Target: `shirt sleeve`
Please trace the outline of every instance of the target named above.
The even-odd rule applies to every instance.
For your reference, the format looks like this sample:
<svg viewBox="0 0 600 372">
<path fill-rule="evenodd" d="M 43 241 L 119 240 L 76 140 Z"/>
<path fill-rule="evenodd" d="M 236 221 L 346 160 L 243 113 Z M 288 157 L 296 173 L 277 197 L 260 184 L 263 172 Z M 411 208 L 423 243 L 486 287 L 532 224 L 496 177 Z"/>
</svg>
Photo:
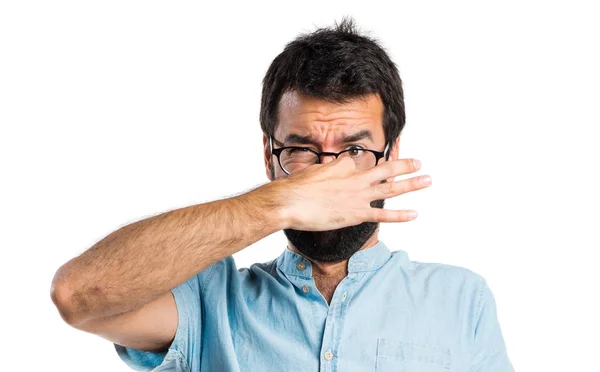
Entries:
<svg viewBox="0 0 600 372">
<path fill-rule="evenodd" d="M 473 328 L 473 349 L 470 372 L 515 372 L 509 360 L 497 316 L 496 305 L 494 297 L 491 291 L 484 280 L 480 288 L 478 306 L 476 313 L 475 324 Z"/>
<path fill-rule="evenodd" d="M 138 371 L 191 371 L 190 366 L 196 366 L 200 364 L 201 328 L 202 321 L 201 302 L 202 282 L 215 267 L 214 265 L 170 290 L 176 302 L 178 317 L 178 324 L 175 337 L 168 350 L 161 352 L 151 352 L 126 347 L 116 344 L 114 346 L 120 358 L 132 369 Z"/>
</svg>

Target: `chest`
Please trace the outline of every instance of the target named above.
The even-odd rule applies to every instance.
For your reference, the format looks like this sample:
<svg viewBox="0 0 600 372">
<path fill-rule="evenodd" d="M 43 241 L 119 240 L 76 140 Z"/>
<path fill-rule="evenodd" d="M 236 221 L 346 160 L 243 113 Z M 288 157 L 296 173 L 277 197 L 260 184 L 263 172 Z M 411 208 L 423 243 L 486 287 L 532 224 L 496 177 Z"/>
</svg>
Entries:
<svg viewBox="0 0 600 372">
<path fill-rule="evenodd" d="M 464 366 L 459 326 L 448 313 L 434 304 L 413 302 L 387 288 L 380 290 L 371 288 L 367 291 L 355 282 L 342 280 L 341 282 L 314 282 L 318 289 L 327 300 L 328 306 L 307 294 L 307 298 L 300 298 L 293 308 L 279 308 L 269 301 L 269 307 L 260 307 L 236 321 L 237 332 L 232 336 L 237 360 L 245 366 L 262 366 L 263 370 L 285 370 L 294 365 L 294 371 L 366 371 L 443 372 L 462 371 Z"/>
<path fill-rule="evenodd" d="M 339 278 L 327 279 L 315 279 L 315 285 L 318 290 L 323 296 L 326 300 L 328 305 L 330 304 L 336 289 L 341 281 L 343 280 L 343 276 Z"/>
</svg>

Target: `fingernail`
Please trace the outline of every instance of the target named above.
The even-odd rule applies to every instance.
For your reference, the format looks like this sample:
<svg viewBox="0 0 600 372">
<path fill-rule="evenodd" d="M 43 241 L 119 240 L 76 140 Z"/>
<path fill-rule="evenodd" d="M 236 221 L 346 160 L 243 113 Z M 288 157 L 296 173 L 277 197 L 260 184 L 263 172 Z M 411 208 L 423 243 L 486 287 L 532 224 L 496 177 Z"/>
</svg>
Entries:
<svg viewBox="0 0 600 372">
<path fill-rule="evenodd" d="M 415 159 L 413 159 L 414 166 L 416 169 L 420 169 L 421 163 L 419 160 Z"/>
<path fill-rule="evenodd" d="M 421 183 L 424 185 L 429 185 L 431 184 L 431 180 L 430 176 L 425 176 L 421 177 Z"/>
<path fill-rule="evenodd" d="M 409 219 L 413 219 L 417 217 L 418 213 L 415 211 L 409 211 L 407 214 L 407 215 Z"/>
</svg>

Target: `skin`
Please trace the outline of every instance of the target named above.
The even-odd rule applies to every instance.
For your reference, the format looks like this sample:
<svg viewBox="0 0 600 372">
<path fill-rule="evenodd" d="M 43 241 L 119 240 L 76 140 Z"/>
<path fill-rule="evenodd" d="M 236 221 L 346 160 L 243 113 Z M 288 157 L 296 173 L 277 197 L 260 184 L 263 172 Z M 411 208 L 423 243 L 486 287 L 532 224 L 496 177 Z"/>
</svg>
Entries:
<svg viewBox="0 0 600 372">
<path fill-rule="evenodd" d="M 387 199 L 427 187 L 420 176 L 393 182 L 394 177 L 409 174 L 419 169 L 414 159 L 398 159 L 398 140 L 394 145 L 390 161 L 384 162 L 369 170 L 357 171 L 353 159 L 327 160 L 286 177 L 275 171 L 273 181 L 237 196 L 168 211 L 121 227 L 60 267 L 52 280 L 50 296 L 63 320 L 74 328 L 97 335 L 120 345 L 141 350 L 156 351 L 166 350 L 172 343 L 178 326 L 178 311 L 171 290 L 215 263 L 278 231 L 289 229 L 308 231 L 327 231 L 368 222 L 404 222 L 412 220 L 409 211 L 372 208 L 369 204 L 374 200 Z M 384 145 L 380 103 L 372 100 L 357 100 L 346 105 L 332 105 L 300 97 L 286 96 L 282 106 L 282 123 L 278 129 L 278 138 L 293 130 L 309 130 L 318 137 L 317 146 L 323 151 L 338 151 L 340 135 L 348 130 L 371 127 L 373 138 L 369 148 L 382 149 Z M 347 263 L 314 263 L 315 277 L 327 298 L 347 272 Z M 362 249 L 368 249 L 377 241 L 374 236 Z M 269 176 L 270 159 L 265 153 L 265 165 Z"/>
<path fill-rule="evenodd" d="M 282 97 L 279 107 L 279 122 L 276 129 L 274 138 L 278 144 L 273 147 L 290 146 L 300 146 L 309 147 L 321 152 L 338 152 L 346 149 L 350 145 L 359 145 L 364 148 L 382 151 L 385 146 L 385 135 L 382 121 L 384 105 L 378 95 L 373 94 L 342 104 L 334 103 L 307 96 L 302 95 L 295 91 L 288 91 Z M 348 260 L 333 262 L 318 261 L 303 254 L 288 240 L 288 247 L 293 251 L 305 257 L 312 263 L 313 276 L 317 287 L 329 304 L 337 286 L 347 275 Z M 280 167 L 275 156 L 270 155 L 267 136 L 263 136 L 264 154 L 264 160 L 267 177 L 273 180 L 287 177 L 286 173 Z M 369 131 L 372 137 L 353 142 L 342 142 L 343 138 L 365 130 Z M 378 228 L 359 250 L 371 248 L 378 242 Z M 290 134 L 312 137 L 312 143 L 295 140 L 285 141 Z M 391 147 L 390 159 L 398 159 L 400 136 Z M 322 162 L 327 163 L 333 161 L 335 157 L 323 157 Z M 385 158 L 381 158 L 379 164 L 385 162 Z"/>
</svg>

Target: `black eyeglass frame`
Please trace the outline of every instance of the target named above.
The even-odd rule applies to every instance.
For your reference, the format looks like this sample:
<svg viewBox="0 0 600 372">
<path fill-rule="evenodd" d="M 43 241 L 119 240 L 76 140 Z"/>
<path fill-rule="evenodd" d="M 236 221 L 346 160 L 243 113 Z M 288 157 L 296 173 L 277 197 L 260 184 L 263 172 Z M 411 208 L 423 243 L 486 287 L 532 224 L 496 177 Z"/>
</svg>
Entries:
<svg viewBox="0 0 600 372">
<path fill-rule="evenodd" d="M 273 137 L 269 135 L 269 150 L 271 154 L 276 156 L 281 169 L 288 175 L 290 174 L 283 166 L 280 159 L 280 155 L 284 150 L 289 149 L 300 149 L 307 150 L 311 152 L 316 155 L 318 160 L 315 164 L 321 164 L 321 156 L 333 156 L 337 159 L 339 155 L 346 152 L 358 150 L 356 149 L 348 149 L 337 153 L 329 152 L 318 152 L 312 149 L 307 147 L 297 146 L 285 146 L 280 148 L 274 149 L 273 146 Z M 384 157 L 386 161 L 389 160 L 390 150 L 391 149 L 390 142 L 387 142 L 385 147 L 383 151 L 378 151 L 370 149 L 358 148 L 362 151 L 367 151 L 372 153 L 375 155 L 376 159 L 375 165 L 378 165 L 379 160 Z"/>
</svg>

